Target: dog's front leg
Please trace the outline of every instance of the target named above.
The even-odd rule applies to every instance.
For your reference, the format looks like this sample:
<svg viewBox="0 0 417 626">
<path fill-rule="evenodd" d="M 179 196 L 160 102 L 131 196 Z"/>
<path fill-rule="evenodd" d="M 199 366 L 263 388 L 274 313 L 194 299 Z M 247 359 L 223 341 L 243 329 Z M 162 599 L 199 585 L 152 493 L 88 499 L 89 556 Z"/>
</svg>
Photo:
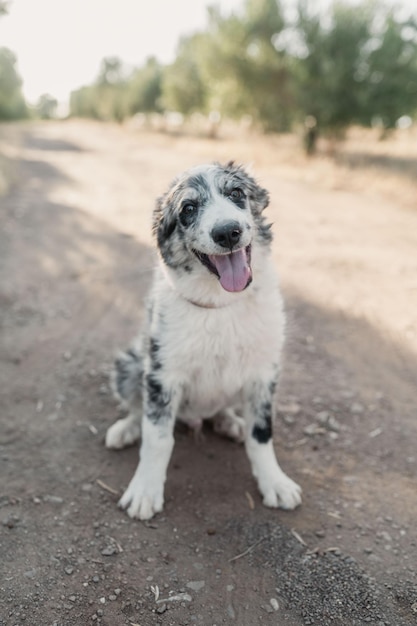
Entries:
<svg viewBox="0 0 417 626">
<path fill-rule="evenodd" d="M 279 507 L 285 509 L 293 509 L 301 503 L 301 488 L 283 472 L 277 461 L 273 447 L 272 432 L 275 380 L 267 375 L 266 378 L 255 381 L 248 389 L 245 405 L 245 417 L 247 426 L 245 440 L 245 446 L 251 465 L 253 474 L 256 479 L 263 498 L 264 505 L 270 507 Z"/>
<path fill-rule="evenodd" d="M 173 433 L 179 393 L 163 386 L 163 381 L 151 372 L 146 378 L 144 401 L 144 413 L 142 423 L 142 439 L 140 451 L 140 461 L 135 473 L 128 487 L 119 502 L 120 507 L 127 510 L 128 516 L 144 520 L 150 519 L 155 513 L 162 511 L 164 502 L 164 487 L 167 468 L 171 455 L 174 443 Z"/>
</svg>

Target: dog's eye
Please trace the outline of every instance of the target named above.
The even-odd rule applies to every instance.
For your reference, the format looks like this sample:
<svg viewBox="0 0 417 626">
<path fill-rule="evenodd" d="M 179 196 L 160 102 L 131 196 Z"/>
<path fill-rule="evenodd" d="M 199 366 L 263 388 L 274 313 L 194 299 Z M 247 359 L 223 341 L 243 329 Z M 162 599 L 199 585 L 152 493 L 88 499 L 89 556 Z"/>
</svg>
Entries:
<svg viewBox="0 0 417 626">
<path fill-rule="evenodd" d="M 185 202 L 181 209 L 180 214 L 180 222 L 186 227 L 193 223 L 195 217 L 197 213 L 198 209 L 197 205 L 190 202 Z"/>
<path fill-rule="evenodd" d="M 189 216 L 193 215 L 197 208 L 195 205 L 190 203 L 187 203 L 182 207 L 181 214 L 185 216 Z"/>
<path fill-rule="evenodd" d="M 230 192 L 229 196 L 231 199 L 235 201 L 240 200 L 243 198 L 243 191 L 239 188 L 235 188 Z"/>
</svg>

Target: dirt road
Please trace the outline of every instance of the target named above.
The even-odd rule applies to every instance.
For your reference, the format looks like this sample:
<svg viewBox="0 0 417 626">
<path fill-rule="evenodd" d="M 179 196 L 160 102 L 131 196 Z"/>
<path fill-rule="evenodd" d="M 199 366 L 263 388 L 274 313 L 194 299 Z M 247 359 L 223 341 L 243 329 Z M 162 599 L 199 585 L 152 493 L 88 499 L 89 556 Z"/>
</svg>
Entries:
<svg viewBox="0 0 417 626">
<path fill-rule="evenodd" d="M 336 191 L 306 180 L 274 158 L 275 143 L 260 139 L 218 142 L 130 132 L 117 128 L 71 121 L 0 129 L 0 148 L 15 165 L 16 180 L 8 194 L 0 199 L 0 380 L 1 384 L 0 497 L 0 625 L 14 626 L 151 625 L 356 625 L 403 626 L 417 624 L 417 419 L 417 213 L 375 195 L 349 191 L 349 183 Z M 134 522 L 116 507 L 117 498 L 132 475 L 138 457 L 136 448 L 114 453 L 103 448 L 103 435 L 118 413 L 109 391 L 107 374 L 116 348 L 125 346 L 138 330 L 155 260 L 149 226 L 154 199 L 180 169 L 207 160 L 232 158 L 253 163 L 256 175 L 272 194 L 269 214 L 275 230 L 274 254 L 281 276 L 288 315 L 288 340 L 275 429 L 276 450 L 284 468 L 304 489 L 303 507 L 291 513 L 262 508 L 243 449 L 210 433 L 198 446 L 184 429 L 178 429 L 167 483 L 165 511 L 149 523 Z"/>
</svg>

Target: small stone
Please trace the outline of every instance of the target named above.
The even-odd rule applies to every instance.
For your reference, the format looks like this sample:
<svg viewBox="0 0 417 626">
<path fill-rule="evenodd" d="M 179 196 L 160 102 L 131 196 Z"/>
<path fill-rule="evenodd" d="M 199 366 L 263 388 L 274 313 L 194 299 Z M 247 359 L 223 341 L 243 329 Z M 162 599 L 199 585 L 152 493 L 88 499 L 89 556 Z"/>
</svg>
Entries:
<svg viewBox="0 0 417 626">
<path fill-rule="evenodd" d="M 106 546 L 101 552 L 102 555 L 105 556 L 111 556 L 117 553 L 118 553 L 118 551 L 116 547 L 112 545 L 108 545 L 110 546 Z"/>
<path fill-rule="evenodd" d="M 322 529 L 318 529 L 320 530 L 315 531 L 315 535 L 320 538 L 324 538 L 326 534 L 324 530 Z"/>
<path fill-rule="evenodd" d="M 270 604 L 273 610 L 275 611 L 279 610 L 279 603 L 277 599 L 275 598 L 271 598 L 270 600 Z"/>
<path fill-rule="evenodd" d="M 67 575 L 72 575 L 74 570 L 74 568 L 70 566 L 69 566 L 64 569 L 64 570 Z"/>
<path fill-rule="evenodd" d="M 286 414 L 293 415 L 297 415 L 301 410 L 301 405 L 295 402 L 291 402 L 287 404 L 279 404 L 278 406 L 278 410 L 283 413 Z"/>
<path fill-rule="evenodd" d="M 115 601 L 117 598 L 117 596 L 113 594 L 110 594 L 108 598 L 111 601 Z"/>
<path fill-rule="evenodd" d="M 205 581 L 191 581 L 187 583 L 186 582 L 186 587 L 196 592 L 201 590 L 205 585 Z"/>
<path fill-rule="evenodd" d="M 64 502 L 63 498 L 57 496 L 51 495 L 45 495 L 43 498 L 44 502 L 46 502 L 54 504 L 61 504 Z"/>
<path fill-rule="evenodd" d="M 3 521 L 3 525 L 10 529 L 12 529 L 16 526 L 19 521 L 20 518 L 18 516 L 14 515 L 11 515 L 4 520 Z"/>
<path fill-rule="evenodd" d="M 64 360 L 68 361 L 71 360 L 72 356 L 72 353 L 69 351 L 65 351 L 63 354 L 63 356 Z"/>
<path fill-rule="evenodd" d="M 161 614 L 167 611 L 167 607 L 168 608 L 166 603 L 164 603 L 157 607 L 156 612 L 159 614 Z"/>
<path fill-rule="evenodd" d="M 70 595 L 68 599 L 72 602 L 75 602 L 76 600 L 76 596 L 74 595 Z"/>
<path fill-rule="evenodd" d="M 98 575 L 94 575 L 96 576 L 93 576 L 92 580 L 94 583 L 98 583 L 100 580 L 99 576 Z"/>
<path fill-rule="evenodd" d="M 321 411 L 316 414 L 316 418 L 319 422 L 319 423 L 323 424 L 327 423 L 331 415 L 328 411 L 324 410 L 322 411 Z"/>
<path fill-rule="evenodd" d="M 325 433 L 325 429 L 321 427 L 314 423 L 311 424 L 304 428 L 303 433 L 308 436 L 320 435 Z"/>
</svg>

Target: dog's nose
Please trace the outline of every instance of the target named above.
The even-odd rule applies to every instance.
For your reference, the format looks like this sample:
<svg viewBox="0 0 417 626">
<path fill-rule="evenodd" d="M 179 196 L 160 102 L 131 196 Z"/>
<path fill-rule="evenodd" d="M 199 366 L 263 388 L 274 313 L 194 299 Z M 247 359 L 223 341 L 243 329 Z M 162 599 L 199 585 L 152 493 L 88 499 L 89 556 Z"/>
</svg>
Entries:
<svg viewBox="0 0 417 626">
<path fill-rule="evenodd" d="M 214 242 L 225 248 L 232 250 L 239 242 L 240 238 L 242 234 L 242 229 L 238 222 L 232 221 L 215 226 L 211 231 L 211 235 Z"/>
</svg>

